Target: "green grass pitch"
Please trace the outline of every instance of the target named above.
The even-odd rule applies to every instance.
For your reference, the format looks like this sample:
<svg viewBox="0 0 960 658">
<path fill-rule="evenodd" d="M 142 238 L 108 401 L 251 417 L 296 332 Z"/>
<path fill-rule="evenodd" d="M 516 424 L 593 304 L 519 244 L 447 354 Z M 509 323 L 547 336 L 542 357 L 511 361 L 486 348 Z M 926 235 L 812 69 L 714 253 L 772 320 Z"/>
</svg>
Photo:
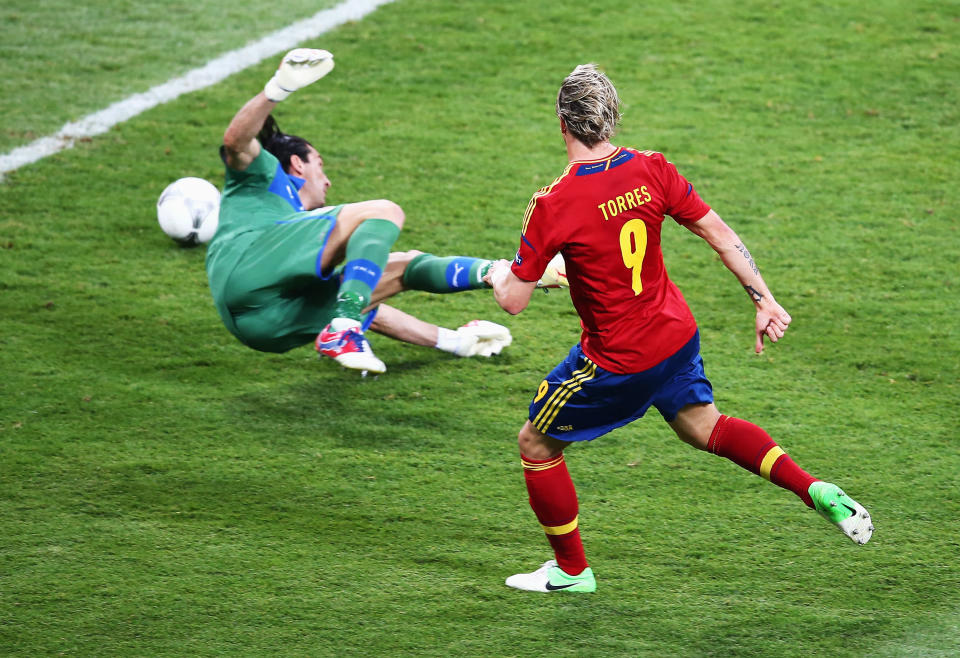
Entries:
<svg viewBox="0 0 960 658">
<path fill-rule="evenodd" d="M 960 654 L 959 286 L 960 4 L 954 0 L 801 3 L 713 0 L 668 3 L 469 0 L 400 0 L 309 43 L 336 53 L 337 70 L 277 108 L 280 126 L 314 141 L 327 162 L 333 202 L 387 197 L 403 205 L 408 219 L 397 248 L 509 258 L 516 248 L 522 214 L 532 193 L 561 173 L 565 160 L 552 105 L 557 87 L 575 64 L 594 61 L 610 74 L 626 104 L 617 143 L 663 151 L 746 241 L 776 297 L 795 318 L 785 340 L 758 357 L 752 354 L 752 306 L 703 241 L 674 225 L 664 228 L 666 264 L 700 321 L 705 362 L 721 411 L 760 423 L 808 471 L 841 484 L 874 514 L 877 530 L 870 544 L 857 548 L 784 490 L 677 441 L 656 414 L 566 455 L 581 498 L 581 529 L 599 587 L 595 596 L 540 596 L 507 589 L 502 579 L 550 557 L 527 501 L 514 438 L 541 377 L 578 337 L 578 322 L 565 293 L 538 294 L 521 317 L 503 315 L 487 293 L 399 297 L 396 305 L 451 328 L 478 316 L 509 325 L 516 342 L 497 359 L 467 360 L 374 338 L 389 371 L 377 380 L 351 377 L 305 348 L 272 356 L 245 349 L 221 327 L 207 292 L 202 248 L 178 248 L 156 226 L 154 201 L 168 182 L 186 175 L 222 180 L 216 148 L 231 116 L 270 76 L 273 60 L 134 118 L 101 136 L 8 175 L 0 184 L 0 654 L 102 656 L 452 656 L 946 656 Z M 209 0 L 203 3 L 12 2 L 0 9 L 0 152 L 5 152 L 334 3 Z"/>
</svg>

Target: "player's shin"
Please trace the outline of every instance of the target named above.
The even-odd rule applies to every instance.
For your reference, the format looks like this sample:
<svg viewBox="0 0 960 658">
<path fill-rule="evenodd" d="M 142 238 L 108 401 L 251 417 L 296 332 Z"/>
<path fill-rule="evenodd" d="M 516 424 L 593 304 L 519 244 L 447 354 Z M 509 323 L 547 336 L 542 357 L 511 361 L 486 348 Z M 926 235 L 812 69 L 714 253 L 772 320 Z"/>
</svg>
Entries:
<svg viewBox="0 0 960 658">
<path fill-rule="evenodd" d="M 388 258 L 391 247 L 399 235 L 399 228 L 394 222 L 383 219 L 367 219 L 358 226 L 348 240 L 341 284 L 339 289 L 336 312 L 337 318 L 348 318 L 359 322 L 362 318 L 363 310 L 370 302 L 373 291 L 379 281 Z"/>
<path fill-rule="evenodd" d="M 431 254 L 420 254 L 407 265 L 403 277 L 404 286 L 409 289 L 442 294 L 489 287 L 482 279 L 493 261 L 470 257 L 453 256 L 449 257 L 438 257 Z"/>
<path fill-rule="evenodd" d="M 564 457 L 561 453 L 558 457 L 548 460 L 535 460 L 522 456 L 521 461 L 531 507 L 539 520 L 554 551 L 558 566 L 568 575 L 579 575 L 588 565 L 586 561 L 578 526 L 578 501 L 574 485 L 566 467 Z"/>
<path fill-rule="evenodd" d="M 710 452 L 726 458 L 755 474 L 759 475 L 777 485 L 793 492 L 802 499 L 807 506 L 813 508 L 813 502 L 808 492 L 810 485 L 818 480 L 799 467 L 762 428 L 747 421 L 732 417 L 721 415 L 711 434 L 707 448 Z"/>
</svg>

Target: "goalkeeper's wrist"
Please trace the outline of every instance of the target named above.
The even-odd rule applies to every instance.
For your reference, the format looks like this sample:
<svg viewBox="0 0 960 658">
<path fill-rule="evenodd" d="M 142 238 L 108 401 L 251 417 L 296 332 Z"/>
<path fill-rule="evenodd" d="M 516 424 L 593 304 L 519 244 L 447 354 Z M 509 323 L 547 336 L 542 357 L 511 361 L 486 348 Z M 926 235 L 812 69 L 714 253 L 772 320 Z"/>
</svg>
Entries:
<svg viewBox="0 0 960 658">
<path fill-rule="evenodd" d="M 442 351 L 455 354 L 460 345 L 461 336 L 455 331 L 442 327 L 438 327 L 438 339 L 435 348 Z"/>
<path fill-rule="evenodd" d="M 265 84 L 263 91 L 268 100 L 275 102 L 280 102 L 286 99 L 292 92 L 291 90 L 287 90 L 282 87 L 277 80 L 277 76 L 275 75 Z"/>
</svg>

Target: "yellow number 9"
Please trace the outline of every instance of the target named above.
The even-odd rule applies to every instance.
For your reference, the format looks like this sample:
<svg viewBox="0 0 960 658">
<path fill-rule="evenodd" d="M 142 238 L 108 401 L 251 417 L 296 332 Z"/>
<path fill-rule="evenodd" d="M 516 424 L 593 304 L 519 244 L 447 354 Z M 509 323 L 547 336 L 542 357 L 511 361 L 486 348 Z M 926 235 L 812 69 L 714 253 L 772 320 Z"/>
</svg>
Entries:
<svg viewBox="0 0 960 658">
<path fill-rule="evenodd" d="M 639 295 L 643 289 L 641 278 L 641 272 L 647 244 L 647 237 L 646 226 L 642 219 L 636 218 L 630 220 L 623 225 L 620 232 L 619 238 L 623 263 L 632 273 L 632 285 L 635 295 Z"/>
<path fill-rule="evenodd" d="M 534 399 L 534 403 L 538 402 L 549 390 L 549 385 L 547 381 L 543 380 L 539 386 L 538 391 Z"/>
</svg>

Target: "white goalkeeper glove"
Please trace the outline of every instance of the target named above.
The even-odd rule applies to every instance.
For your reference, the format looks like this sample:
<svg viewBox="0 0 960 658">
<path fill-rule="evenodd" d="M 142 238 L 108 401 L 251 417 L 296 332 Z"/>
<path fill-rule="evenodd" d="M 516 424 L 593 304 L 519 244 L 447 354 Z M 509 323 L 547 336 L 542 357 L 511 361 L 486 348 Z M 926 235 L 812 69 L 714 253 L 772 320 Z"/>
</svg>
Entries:
<svg viewBox="0 0 960 658">
<path fill-rule="evenodd" d="M 545 289 L 552 288 L 569 288 L 569 283 L 567 278 L 565 262 L 561 254 L 558 252 L 548 264 L 546 270 L 537 283 L 537 288 L 541 288 Z"/>
<path fill-rule="evenodd" d="M 275 74 L 266 84 L 264 88 L 264 93 L 268 99 L 274 102 L 280 102 L 287 98 L 291 93 L 320 79 L 332 70 L 334 66 L 333 54 L 328 51 L 319 49 L 298 48 L 290 51 L 283 58 Z"/>
<path fill-rule="evenodd" d="M 455 330 L 461 339 L 460 344 L 454 354 L 463 357 L 480 356 L 489 357 L 500 352 L 512 343 L 512 336 L 508 328 L 495 323 L 483 320 L 474 320 Z"/>
<path fill-rule="evenodd" d="M 474 320 L 454 331 L 440 327 L 437 348 L 454 354 L 461 357 L 479 356 L 488 357 L 499 353 L 512 342 L 512 336 L 508 328 L 488 321 L 480 320 Z"/>
</svg>

